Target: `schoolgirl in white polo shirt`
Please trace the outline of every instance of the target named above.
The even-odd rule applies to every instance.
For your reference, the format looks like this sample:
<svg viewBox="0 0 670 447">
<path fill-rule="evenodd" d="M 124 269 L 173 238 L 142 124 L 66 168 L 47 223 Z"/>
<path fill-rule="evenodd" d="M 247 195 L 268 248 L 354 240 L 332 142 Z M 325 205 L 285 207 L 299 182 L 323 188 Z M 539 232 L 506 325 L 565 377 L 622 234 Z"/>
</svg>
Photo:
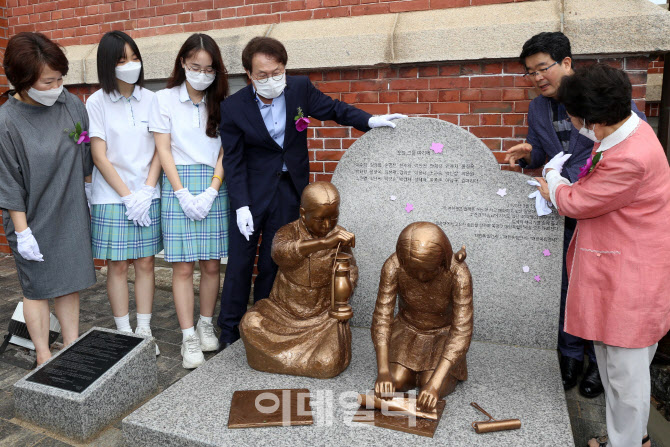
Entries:
<svg viewBox="0 0 670 447">
<path fill-rule="evenodd" d="M 226 186 L 223 182 L 222 149 L 218 131 L 220 119 L 220 103 L 228 94 L 227 74 L 218 46 L 212 38 L 204 34 L 193 34 L 188 38 L 179 51 L 166 89 L 159 91 L 154 99 L 149 120 L 149 130 L 153 132 L 163 171 L 161 206 L 162 210 L 162 228 L 165 244 L 165 259 L 173 264 L 173 292 L 176 310 L 183 336 L 181 352 L 184 368 L 195 368 L 204 362 L 203 351 L 216 351 L 220 345 L 213 329 L 212 318 L 219 292 L 221 258 L 227 256 L 228 222 L 229 205 Z M 201 275 L 200 286 L 200 319 L 195 330 L 193 317 L 194 307 L 193 274 L 195 261 L 199 261 Z"/>
<path fill-rule="evenodd" d="M 150 323 L 154 294 L 154 255 L 163 249 L 160 219 L 160 191 L 157 185 L 161 168 L 152 135 L 148 128 L 149 111 L 155 94 L 143 87 L 143 68 L 140 52 L 132 38 L 120 31 L 112 31 L 105 34 L 100 41 L 97 54 L 97 70 L 101 89 L 91 95 L 86 104 L 90 122 L 89 129 L 94 165 L 90 198 L 93 258 L 108 260 L 107 292 L 118 331 L 131 332 L 129 320 L 129 296 L 127 278 L 129 260 L 133 260 L 136 278 L 135 291 L 137 314 L 136 334 L 151 337 Z M 156 355 L 160 351 L 156 344 Z"/>
</svg>

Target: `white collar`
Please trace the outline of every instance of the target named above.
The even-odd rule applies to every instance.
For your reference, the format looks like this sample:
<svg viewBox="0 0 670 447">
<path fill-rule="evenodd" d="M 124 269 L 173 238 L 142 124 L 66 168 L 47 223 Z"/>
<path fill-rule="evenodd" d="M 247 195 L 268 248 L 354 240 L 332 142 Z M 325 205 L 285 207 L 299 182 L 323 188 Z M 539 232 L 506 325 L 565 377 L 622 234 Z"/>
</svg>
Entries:
<svg viewBox="0 0 670 447">
<path fill-rule="evenodd" d="M 126 98 L 117 91 L 119 90 L 115 90 L 109 94 L 109 96 L 112 102 L 116 102 L 122 98 Z M 133 92 L 131 96 L 135 98 L 138 102 L 141 101 L 141 87 L 135 85 Z"/>
<path fill-rule="evenodd" d="M 627 119 L 625 123 L 619 127 L 616 131 L 601 140 L 600 145 L 596 152 L 602 152 L 619 144 L 628 138 L 637 128 L 640 122 L 640 118 L 633 112 L 631 112 L 631 116 Z"/>
<path fill-rule="evenodd" d="M 185 81 L 181 84 L 179 92 L 179 99 L 182 103 L 183 102 L 191 101 L 186 85 L 186 81 Z M 202 99 L 199 104 L 201 103 L 205 103 L 206 101 L 206 94 L 205 92 Z"/>
</svg>

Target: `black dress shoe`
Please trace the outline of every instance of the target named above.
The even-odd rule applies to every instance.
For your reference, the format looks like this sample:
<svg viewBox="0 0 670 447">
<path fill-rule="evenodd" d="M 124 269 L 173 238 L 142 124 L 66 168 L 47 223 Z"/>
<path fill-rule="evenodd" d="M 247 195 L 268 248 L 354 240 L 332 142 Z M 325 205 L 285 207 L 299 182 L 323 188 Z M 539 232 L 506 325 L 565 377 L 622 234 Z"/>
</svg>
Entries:
<svg viewBox="0 0 670 447">
<path fill-rule="evenodd" d="M 579 375 L 583 369 L 583 362 L 571 357 L 564 356 L 561 357 L 560 366 L 562 378 L 563 386 L 566 391 L 574 387 L 577 383 Z"/>
<path fill-rule="evenodd" d="M 589 361 L 589 364 L 580 385 L 579 390 L 580 394 L 588 398 L 594 398 L 600 395 L 604 390 L 601 380 L 596 362 Z"/>
</svg>

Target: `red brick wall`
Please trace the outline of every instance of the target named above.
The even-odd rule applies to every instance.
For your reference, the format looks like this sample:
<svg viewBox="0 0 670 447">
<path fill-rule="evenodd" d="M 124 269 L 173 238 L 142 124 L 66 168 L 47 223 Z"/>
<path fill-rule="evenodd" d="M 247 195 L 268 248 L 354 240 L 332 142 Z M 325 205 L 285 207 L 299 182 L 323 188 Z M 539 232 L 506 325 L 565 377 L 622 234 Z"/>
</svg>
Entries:
<svg viewBox="0 0 670 447">
<path fill-rule="evenodd" d="M 657 56 L 659 57 L 653 58 L 649 61 L 648 70 L 648 74 L 663 74 L 664 58 L 663 56 Z M 660 102 L 647 102 L 645 112 L 647 116 L 652 117 L 659 117 L 660 113 Z"/>
<path fill-rule="evenodd" d="M 105 0 L 8 0 L 10 36 L 22 31 L 40 31 L 64 45 L 90 44 L 98 42 L 103 33 L 113 30 L 124 30 L 134 37 L 143 37 L 184 32 L 200 32 L 215 29 L 232 28 L 253 25 L 326 18 L 425 10 L 523 1 L 527 0 L 183 0 Z"/>
<path fill-rule="evenodd" d="M 494 61 L 438 64 L 380 69 L 340 70 L 309 73 L 310 77 L 320 90 L 334 98 L 342 100 L 374 114 L 397 113 L 442 119 L 458 125 L 478 136 L 494 153 L 503 169 L 511 169 L 504 162 L 505 150 L 516 144 L 523 142 L 527 132 L 527 113 L 529 101 L 537 95 L 522 75 L 522 67 L 515 61 Z M 321 122 L 313 120 L 308 130 L 312 180 L 330 180 L 339 160 L 346 150 L 362 133 L 354 129 L 341 127 L 332 122 Z M 645 110 L 645 95 L 648 58 L 630 57 L 625 59 L 608 59 L 602 61 L 627 71 L 633 84 L 633 96 L 639 109 Z M 578 60 L 579 64 L 590 63 L 594 60 Z"/>
<path fill-rule="evenodd" d="M 664 60 L 663 56 L 659 56 L 655 58 L 653 58 L 649 61 L 648 72 L 650 74 L 662 74 L 663 72 Z"/>
</svg>

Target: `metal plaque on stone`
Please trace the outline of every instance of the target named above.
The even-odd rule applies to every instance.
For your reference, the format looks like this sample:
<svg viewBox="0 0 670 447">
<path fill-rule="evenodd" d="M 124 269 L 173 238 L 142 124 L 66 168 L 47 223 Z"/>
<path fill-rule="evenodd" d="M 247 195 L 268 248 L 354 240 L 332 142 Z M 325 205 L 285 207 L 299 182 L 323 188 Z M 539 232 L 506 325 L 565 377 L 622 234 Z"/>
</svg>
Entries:
<svg viewBox="0 0 670 447">
<path fill-rule="evenodd" d="M 73 344 L 67 351 L 54 359 L 30 377 L 28 381 L 58 388 L 69 391 L 80 393 L 87 388 L 133 349 L 142 342 L 142 338 L 115 333 L 93 330 Z"/>
<path fill-rule="evenodd" d="M 158 381 L 155 345 L 153 339 L 97 327 L 90 330 L 35 370 L 15 383 L 13 389 L 15 418 L 79 441 L 88 441 L 114 421 L 126 414 L 157 391 Z"/>
</svg>

